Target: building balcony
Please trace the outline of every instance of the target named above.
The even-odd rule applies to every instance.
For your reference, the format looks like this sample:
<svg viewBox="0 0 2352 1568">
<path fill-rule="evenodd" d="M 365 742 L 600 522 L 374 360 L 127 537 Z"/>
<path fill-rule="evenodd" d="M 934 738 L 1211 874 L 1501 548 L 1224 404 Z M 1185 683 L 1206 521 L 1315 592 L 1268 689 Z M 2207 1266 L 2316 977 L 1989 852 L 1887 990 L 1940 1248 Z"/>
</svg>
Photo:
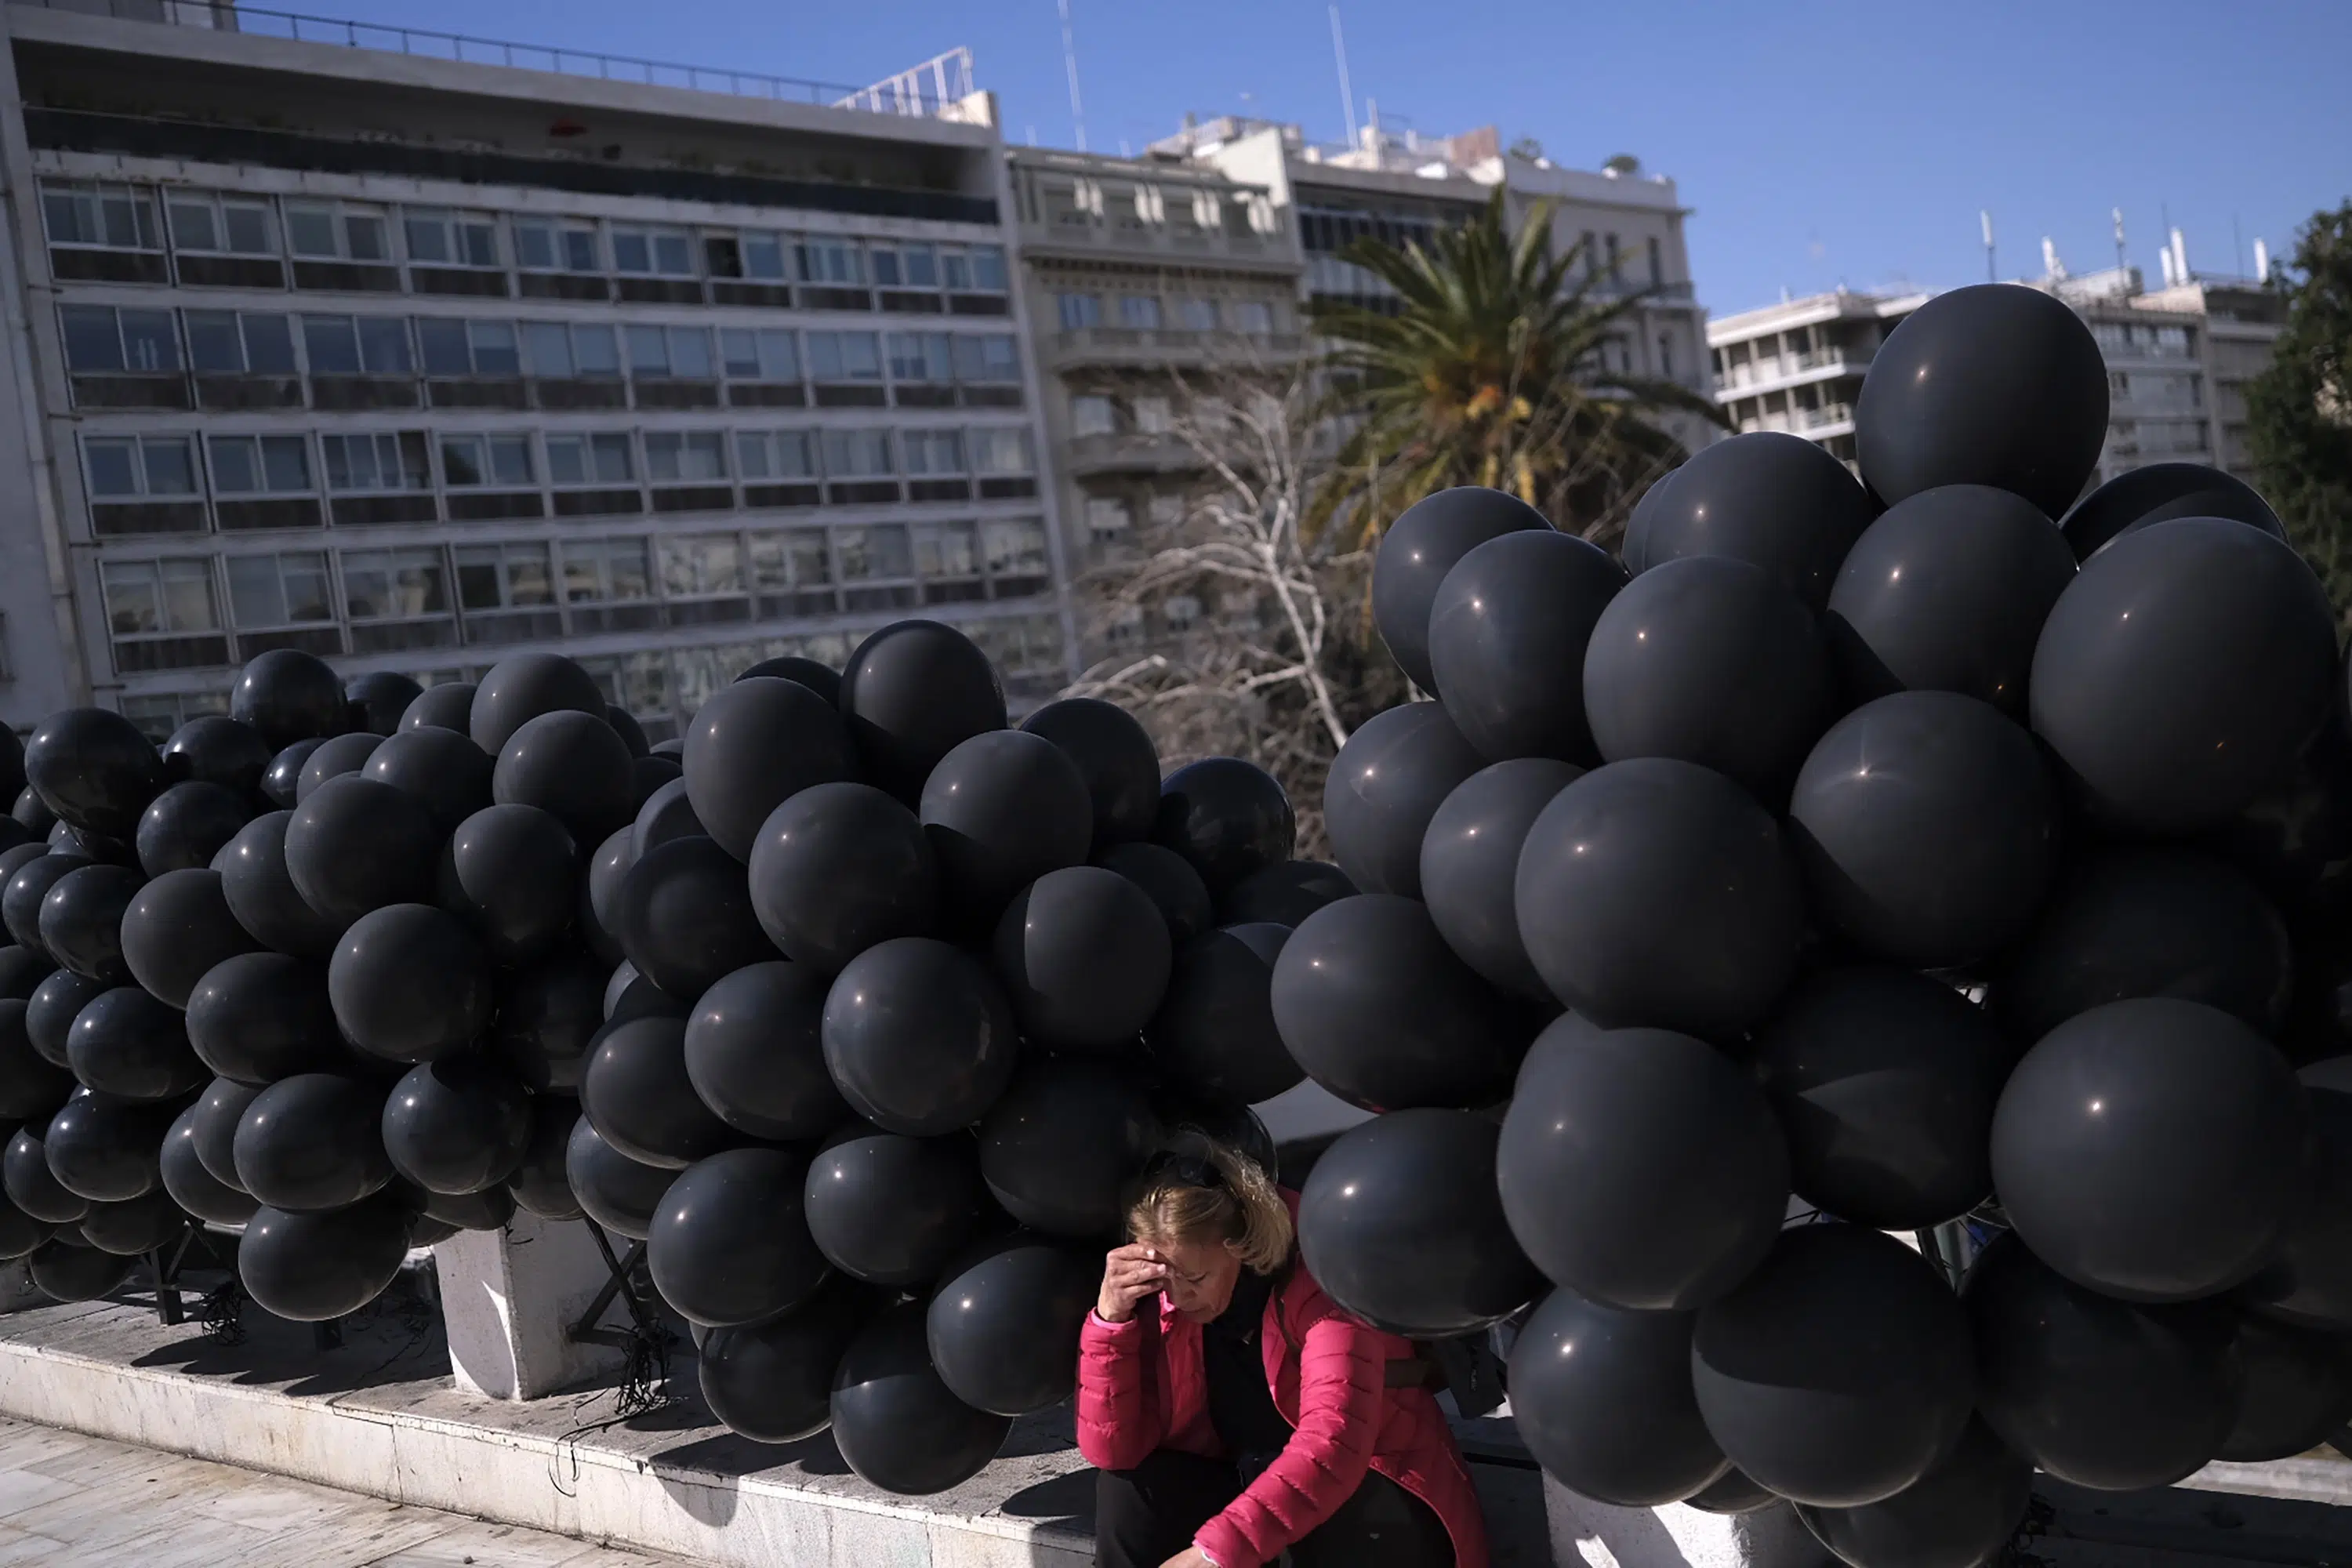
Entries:
<svg viewBox="0 0 2352 1568">
<path fill-rule="evenodd" d="M 1717 378 L 1717 395 L 1757 391 L 1782 385 L 1865 374 L 1874 356 L 1874 348 L 1833 347 L 1798 353 L 1752 359 L 1745 363 L 1727 364 Z"/>
<path fill-rule="evenodd" d="M 1064 211 L 1047 221 L 1025 220 L 1020 225 L 1021 245 L 1024 252 L 1076 256 L 1156 257 L 1182 261 L 1211 260 L 1246 266 L 1288 268 L 1297 266 L 1297 255 L 1285 235 L 1262 235 L 1254 230 L 1213 229 L 1159 223 L 1104 222 L 1088 214 Z"/>
<path fill-rule="evenodd" d="M 1201 459 L 1192 447 L 1175 435 L 1129 432 L 1086 436 L 1074 438 L 1068 447 L 1068 468 L 1074 476 L 1085 477 L 1118 473 L 1165 473 L 1199 468 Z"/>
<path fill-rule="evenodd" d="M 1800 435 L 1816 440 L 1853 430 L 1853 410 L 1850 405 L 1835 404 L 1810 409 L 1775 410 L 1740 421 L 1740 432 L 1775 431 Z"/>
<path fill-rule="evenodd" d="M 1294 333 L 1245 334 L 1168 328 L 1133 328 L 1099 326 L 1062 331 L 1050 342 L 1047 363 L 1055 370 L 1081 366 L 1126 366 L 1153 368 L 1186 368 L 1215 365 L 1245 368 L 1257 363 L 1295 360 L 1305 345 L 1304 335 Z"/>
</svg>

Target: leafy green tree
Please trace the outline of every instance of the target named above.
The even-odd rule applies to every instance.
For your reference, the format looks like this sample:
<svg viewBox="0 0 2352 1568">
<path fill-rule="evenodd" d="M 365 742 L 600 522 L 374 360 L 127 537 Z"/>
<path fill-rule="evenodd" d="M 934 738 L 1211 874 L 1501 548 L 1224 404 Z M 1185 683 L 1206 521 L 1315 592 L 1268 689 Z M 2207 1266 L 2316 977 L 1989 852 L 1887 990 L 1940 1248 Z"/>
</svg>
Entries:
<svg viewBox="0 0 2352 1568">
<path fill-rule="evenodd" d="M 2247 386 L 2250 445 L 2261 488 L 2287 527 L 2291 540 L 2318 571 L 2341 617 L 2352 624 L 2352 200 L 2334 210 L 2318 212 L 2300 235 L 2294 255 L 2278 286 L 2285 295 L 2286 321 L 2270 365 Z"/>
</svg>

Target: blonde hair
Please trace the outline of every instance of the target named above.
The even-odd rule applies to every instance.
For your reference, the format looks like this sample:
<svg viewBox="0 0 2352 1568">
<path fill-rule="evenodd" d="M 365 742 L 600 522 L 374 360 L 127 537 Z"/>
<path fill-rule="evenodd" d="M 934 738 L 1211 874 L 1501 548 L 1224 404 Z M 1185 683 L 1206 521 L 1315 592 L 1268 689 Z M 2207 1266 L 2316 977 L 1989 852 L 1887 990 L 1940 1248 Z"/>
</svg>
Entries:
<svg viewBox="0 0 2352 1568">
<path fill-rule="evenodd" d="M 1218 1240 L 1231 1244 L 1242 1262 L 1259 1275 L 1272 1275 L 1289 1260 L 1294 1236 L 1290 1214 L 1272 1179 L 1255 1161 L 1234 1148 L 1192 1129 L 1181 1130 L 1169 1139 L 1148 1172 L 1126 1215 L 1131 1239 L 1151 1246 Z"/>
</svg>

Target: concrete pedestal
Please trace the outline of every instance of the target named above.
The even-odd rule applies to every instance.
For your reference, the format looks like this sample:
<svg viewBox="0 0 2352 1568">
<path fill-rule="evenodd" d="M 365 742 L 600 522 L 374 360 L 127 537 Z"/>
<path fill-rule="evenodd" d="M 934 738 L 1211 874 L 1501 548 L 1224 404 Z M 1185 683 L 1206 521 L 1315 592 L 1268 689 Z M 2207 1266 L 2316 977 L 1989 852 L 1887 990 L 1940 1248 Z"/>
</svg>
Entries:
<svg viewBox="0 0 2352 1568">
<path fill-rule="evenodd" d="M 1784 1502 L 1747 1514 L 1719 1515 L 1676 1504 L 1650 1509 L 1617 1508 L 1581 1498 L 1546 1476 L 1544 1496 L 1553 1563 L 1563 1568 L 1819 1568 L 1835 1562 Z"/>
<path fill-rule="evenodd" d="M 583 1220 L 550 1221 L 519 1209 L 504 1231 L 464 1231 L 433 1248 L 451 1363 L 458 1388 L 499 1399 L 527 1400 L 617 1372 L 625 1359 L 616 1347 L 572 1342 L 568 1333 L 609 1279 L 608 1268 Z M 625 1323 L 626 1306 L 616 1302 L 604 1314 L 607 1323 Z"/>
</svg>

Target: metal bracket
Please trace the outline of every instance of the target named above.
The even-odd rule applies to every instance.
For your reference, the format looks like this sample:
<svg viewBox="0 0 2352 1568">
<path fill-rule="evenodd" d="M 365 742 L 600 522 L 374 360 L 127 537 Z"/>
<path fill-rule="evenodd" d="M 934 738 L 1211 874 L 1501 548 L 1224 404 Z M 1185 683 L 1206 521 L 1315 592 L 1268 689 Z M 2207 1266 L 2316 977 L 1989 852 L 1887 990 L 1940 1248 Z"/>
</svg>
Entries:
<svg viewBox="0 0 2352 1568">
<path fill-rule="evenodd" d="M 576 1322 L 567 1326 L 567 1338 L 574 1342 L 593 1343 L 625 1351 L 637 1342 L 654 1337 L 657 1331 L 653 1317 L 630 1279 L 645 1258 L 646 1243 L 634 1240 L 624 1254 L 616 1255 L 603 1228 L 594 1220 L 582 1216 L 607 1268 L 609 1276 Z M 616 1297 L 625 1302 L 635 1328 L 614 1329 L 598 1326 L 601 1318 Z"/>
</svg>

